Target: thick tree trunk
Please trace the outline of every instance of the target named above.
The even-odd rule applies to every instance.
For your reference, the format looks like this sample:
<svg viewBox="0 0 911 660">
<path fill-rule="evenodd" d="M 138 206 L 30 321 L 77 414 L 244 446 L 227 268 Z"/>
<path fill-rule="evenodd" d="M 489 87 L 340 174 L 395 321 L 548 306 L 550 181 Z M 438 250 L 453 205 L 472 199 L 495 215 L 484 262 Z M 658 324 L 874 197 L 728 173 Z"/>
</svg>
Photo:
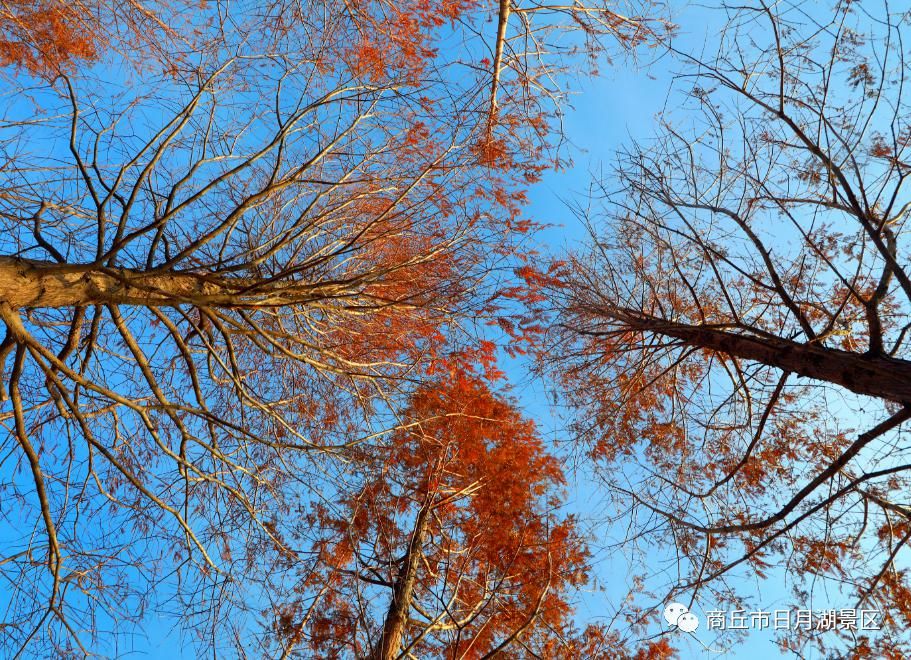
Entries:
<svg viewBox="0 0 911 660">
<path fill-rule="evenodd" d="M 299 304 L 335 294 L 328 286 L 278 280 L 269 282 L 244 278 L 232 278 L 181 271 L 148 272 L 119 268 L 106 268 L 93 265 L 52 263 L 5 256 L 0 256 L 0 300 L 13 309 L 78 307 L 99 304 L 137 305 L 153 307 L 193 304 L 199 306 L 244 307 L 263 307 Z"/>
<path fill-rule="evenodd" d="M 394 584 L 392 599 L 385 618 L 381 638 L 370 654 L 369 660 L 394 660 L 398 657 L 408 620 L 418 568 L 432 504 L 432 500 L 428 497 L 419 511 L 406 554 L 403 560 L 401 569 Z"/>
<path fill-rule="evenodd" d="M 743 359 L 758 362 L 805 377 L 835 384 L 856 393 L 907 404 L 911 402 L 911 361 L 896 359 L 884 355 L 856 353 L 809 343 L 799 343 L 780 338 L 740 334 L 712 327 L 684 324 L 625 311 L 608 311 L 604 314 L 638 330 L 677 339 L 688 346 L 701 348 Z"/>
</svg>

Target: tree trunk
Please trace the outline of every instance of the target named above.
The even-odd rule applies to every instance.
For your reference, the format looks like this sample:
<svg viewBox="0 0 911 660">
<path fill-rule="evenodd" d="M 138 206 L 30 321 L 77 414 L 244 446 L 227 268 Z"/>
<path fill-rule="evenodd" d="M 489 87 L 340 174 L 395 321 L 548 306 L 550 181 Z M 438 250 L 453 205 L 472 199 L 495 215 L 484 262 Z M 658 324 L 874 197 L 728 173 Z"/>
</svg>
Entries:
<svg viewBox="0 0 911 660">
<path fill-rule="evenodd" d="M 635 329 L 677 339 L 688 346 L 702 348 L 739 358 L 758 362 L 805 377 L 836 384 L 855 393 L 907 404 L 911 402 L 911 362 L 875 354 L 860 354 L 810 343 L 799 343 L 781 338 L 740 334 L 717 328 L 679 323 L 624 310 L 599 310 L 600 315 L 615 319 Z"/>
<path fill-rule="evenodd" d="M 34 308 L 65 308 L 101 304 L 138 305 L 152 307 L 173 306 L 185 304 L 239 308 L 246 307 L 269 307 L 300 304 L 337 294 L 345 288 L 344 283 L 314 284 L 285 278 L 270 280 L 235 278 L 182 271 L 147 272 L 122 268 L 107 268 L 90 264 L 60 264 L 0 255 L 0 299 L 13 309 Z"/>
<path fill-rule="evenodd" d="M 401 569 L 394 584 L 392 599 L 385 618 L 381 638 L 370 654 L 369 660 L 395 660 L 399 655 L 409 615 L 420 557 L 432 504 L 432 498 L 428 496 L 419 511 L 406 554 L 403 560 Z"/>
</svg>

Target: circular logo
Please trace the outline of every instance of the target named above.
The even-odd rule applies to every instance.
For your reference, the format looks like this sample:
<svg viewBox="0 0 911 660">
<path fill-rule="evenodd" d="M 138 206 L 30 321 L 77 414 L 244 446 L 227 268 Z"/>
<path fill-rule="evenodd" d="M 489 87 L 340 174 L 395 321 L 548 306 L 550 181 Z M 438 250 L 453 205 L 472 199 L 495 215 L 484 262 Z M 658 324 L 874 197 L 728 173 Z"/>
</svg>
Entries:
<svg viewBox="0 0 911 660">
<path fill-rule="evenodd" d="M 694 632 L 699 627 L 699 620 L 697 616 L 689 611 L 685 605 L 677 602 L 671 602 L 665 607 L 663 615 L 668 624 L 688 633 Z"/>
</svg>

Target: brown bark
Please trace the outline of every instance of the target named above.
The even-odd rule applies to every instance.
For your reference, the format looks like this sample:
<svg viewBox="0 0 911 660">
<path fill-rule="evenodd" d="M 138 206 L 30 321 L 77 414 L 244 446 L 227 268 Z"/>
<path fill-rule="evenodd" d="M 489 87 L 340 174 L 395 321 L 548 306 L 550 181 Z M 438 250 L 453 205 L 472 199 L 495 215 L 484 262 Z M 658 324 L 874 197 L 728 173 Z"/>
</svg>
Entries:
<svg viewBox="0 0 911 660">
<path fill-rule="evenodd" d="M 418 513 L 407 551 L 402 563 L 402 567 L 394 583 L 392 599 L 384 621 L 381 638 L 370 654 L 369 660 L 395 660 L 399 655 L 407 623 L 410 610 L 421 552 L 433 502 L 429 496 Z"/>
<path fill-rule="evenodd" d="M 806 377 L 835 384 L 855 393 L 908 404 L 911 400 L 911 362 L 882 355 L 854 353 L 813 343 L 800 343 L 772 336 L 745 335 L 714 327 L 685 324 L 625 311 L 617 312 L 599 310 L 602 315 L 616 319 L 637 330 L 654 333 L 679 340 L 688 346 L 701 348 L 747 360 L 755 361 Z"/>
<path fill-rule="evenodd" d="M 198 306 L 243 307 L 264 307 L 299 304 L 337 294 L 336 286 L 323 284 L 315 285 L 302 282 L 277 281 L 269 282 L 209 275 L 184 271 L 155 271 L 147 272 L 121 268 L 107 268 L 90 264 L 59 264 L 4 256 L 0 256 L 0 302 L 5 302 L 11 309 L 83 307 L 98 304 L 137 305 L 151 307 L 172 306 L 190 303 Z"/>
</svg>

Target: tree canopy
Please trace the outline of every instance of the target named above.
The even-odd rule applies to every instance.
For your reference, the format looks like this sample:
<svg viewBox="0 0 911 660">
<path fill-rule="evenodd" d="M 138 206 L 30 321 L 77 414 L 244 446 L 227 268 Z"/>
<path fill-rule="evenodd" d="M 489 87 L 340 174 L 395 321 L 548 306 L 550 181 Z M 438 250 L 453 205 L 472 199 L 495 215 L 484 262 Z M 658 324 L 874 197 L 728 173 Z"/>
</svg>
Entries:
<svg viewBox="0 0 911 660">
<path fill-rule="evenodd" d="M 558 162 L 565 77 L 606 49 L 627 49 L 654 37 L 660 22 L 604 4 L 557 6 L 504 2 L 410 2 L 203 3 L 15 2 L 0 6 L 0 63 L 5 86 L 0 113 L 0 292 L 3 446 L 3 523 L 0 564 L 9 598 L 3 621 L 3 653 L 54 656 L 114 648 L 152 612 L 174 611 L 202 648 L 270 648 L 302 635 L 314 635 L 311 647 L 392 657 L 413 633 L 358 627 L 355 639 L 326 640 L 288 612 L 287 588 L 269 579 L 278 561 L 306 570 L 308 549 L 295 546 L 301 520 L 311 520 L 319 535 L 358 530 L 357 544 L 379 544 L 384 579 L 395 585 L 412 579 L 415 604 L 431 590 L 429 574 L 414 577 L 413 561 L 445 561 L 428 545 L 468 535 L 459 506 L 479 506 L 493 485 L 482 473 L 459 485 L 423 473 L 444 461 L 466 427 L 415 431 L 449 393 L 445 372 L 484 365 L 478 377 L 497 378 L 495 339 L 521 352 L 538 332 L 522 307 L 538 295 L 527 242 L 535 223 L 522 214 L 526 187 Z M 506 403 L 477 392 L 490 413 L 499 448 L 484 446 L 486 429 L 459 451 L 491 452 L 492 467 L 509 455 L 545 469 L 515 486 L 514 539 L 501 547 L 477 529 L 454 566 L 477 582 L 481 571 L 502 572 L 498 587 L 466 586 L 484 648 L 521 641 L 544 621 L 562 626 L 567 615 L 560 588 L 575 581 L 585 551 L 574 546 L 535 558 L 545 570 L 523 595 L 504 593 L 524 578 L 508 574 L 507 553 L 529 574 L 528 546 L 546 547 L 572 534 L 538 502 L 560 477 L 531 430 Z M 393 466 L 402 483 L 383 484 L 387 447 L 401 453 L 427 432 L 440 444 L 412 465 Z M 381 488 L 377 494 L 399 517 L 351 508 L 345 521 L 322 513 L 328 502 L 350 507 L 358 489 Z M 421 524 L 404 563 L 397 560 L 412 499 Z M 341 560 L 320 564 L 329 586 L 346 567 Z M 426 621 L 426 644 L 443 644 L 433 625 Z M 364 472 L 361 484 L 342 477 L 353 464 Z M 277 616 L 298 632 L 275 629 Z M 465 488 L 465 502 L 446 499 Z M 339 552 L 342 538 L 325 540 Z"/>
</svg>

